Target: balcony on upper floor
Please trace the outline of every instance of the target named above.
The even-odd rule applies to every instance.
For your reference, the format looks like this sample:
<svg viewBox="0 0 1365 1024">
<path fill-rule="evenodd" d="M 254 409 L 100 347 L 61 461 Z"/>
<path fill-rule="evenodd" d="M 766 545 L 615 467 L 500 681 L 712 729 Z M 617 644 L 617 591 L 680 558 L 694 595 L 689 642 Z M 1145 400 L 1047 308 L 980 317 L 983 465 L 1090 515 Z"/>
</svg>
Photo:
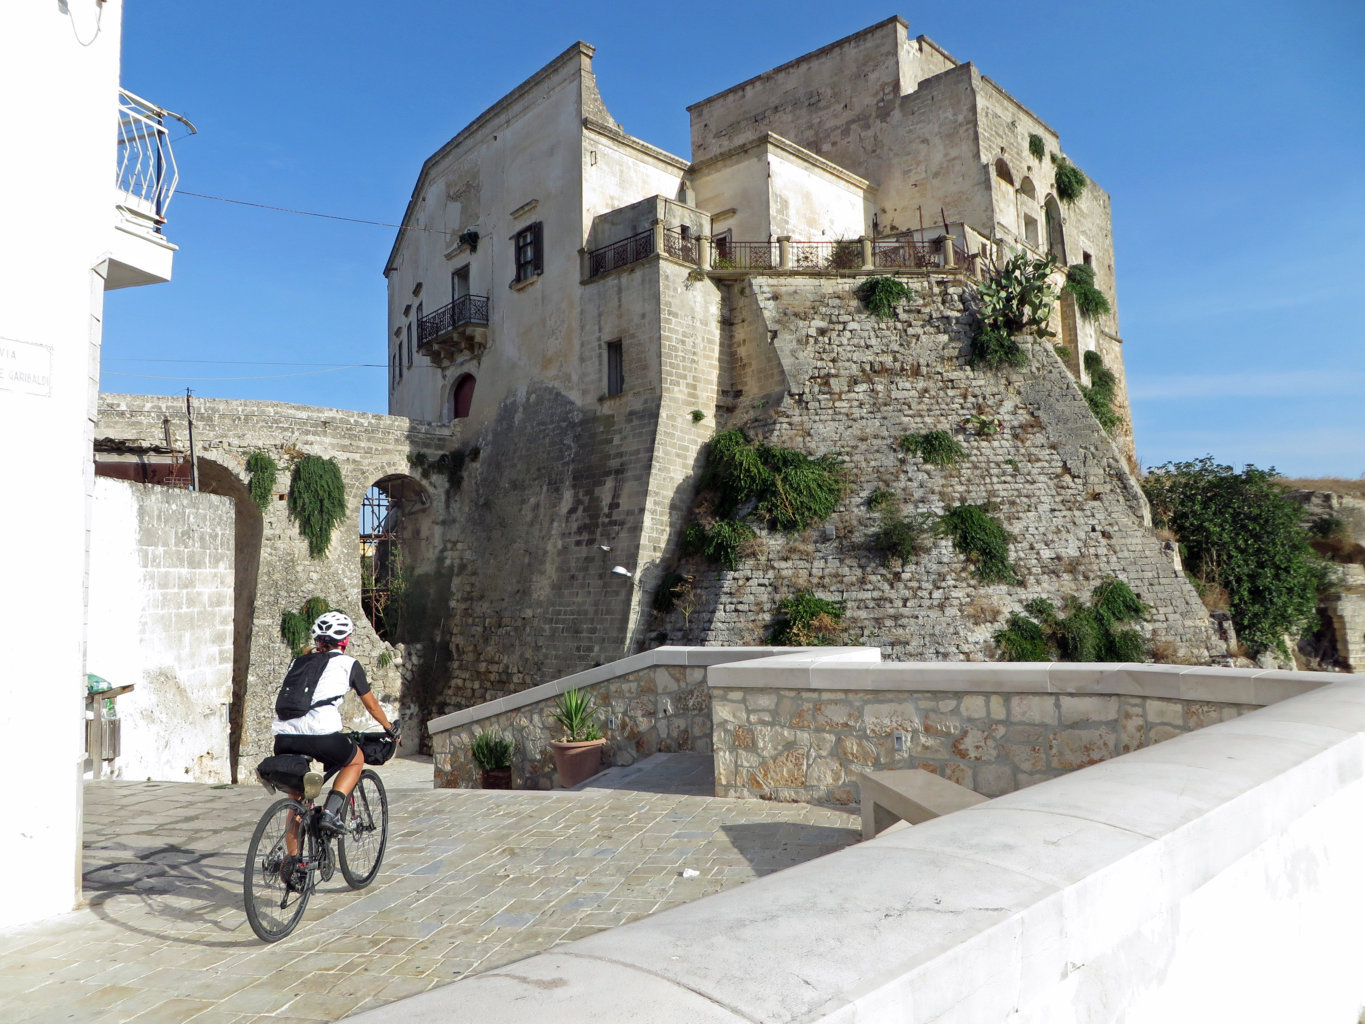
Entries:
<svg viewBox="0 0 1365 1024">
<path fill-rule="evenodd" d="M 482 353 L 487 344 L 490 301 L 488 296 L 465 294 L 430 314 L 424 316 L 418 321 L 417 349 L 439 366 L 447 365 L 463 355 L 475 356 Z"/>
<path fill-rule="evenodd" d="M 178 172 L 166 124 L 168 118 L 178 121 L 192 133 L 196 130 L 188 120 L 120 88 L 118 111 L 118 154 L 114 201 L 115 210 L 114 235 L 105 287 L 110 289 L 169 281 L 173 255 L 177 248 L 163 236 L 166 210 L 178 182 Z"/>
</svg>

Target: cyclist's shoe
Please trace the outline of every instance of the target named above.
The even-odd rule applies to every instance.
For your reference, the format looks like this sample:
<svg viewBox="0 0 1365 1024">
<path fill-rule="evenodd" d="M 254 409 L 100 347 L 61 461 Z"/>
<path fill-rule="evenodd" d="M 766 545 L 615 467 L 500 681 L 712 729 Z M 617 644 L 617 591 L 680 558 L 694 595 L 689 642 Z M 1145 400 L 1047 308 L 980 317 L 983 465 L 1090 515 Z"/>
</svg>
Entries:
<svg viewBox="0 0 1365 1024">
<path fill-rule="evenodd" d="M 341 835 L 345 832 L 345 828 L 337 813 L 325 808 L 320 811 L 318 818 L 318 827 L 323 834 L 329 836 L 336 836 Z"/>
<path fill-rule="evenodd" d="M 309 771 L 303 775 L 303 789 L 304 797 L 309 800 L 315 799 L 320 794 L 324 779 L 321 773 L 314 771 Z"/>
</svg>

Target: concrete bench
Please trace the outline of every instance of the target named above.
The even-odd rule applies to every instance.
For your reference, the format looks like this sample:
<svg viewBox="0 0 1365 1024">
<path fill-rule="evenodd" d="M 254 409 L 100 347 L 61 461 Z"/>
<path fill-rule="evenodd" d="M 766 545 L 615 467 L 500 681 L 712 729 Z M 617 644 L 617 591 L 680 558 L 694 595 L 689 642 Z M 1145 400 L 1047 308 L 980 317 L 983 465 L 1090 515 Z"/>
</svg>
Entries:
<svg viewBox="0 0 1365 1024">
<path fill-rule="evenodd" d="M 987 798 L 965 787 L 921 769 L 906 769 L 858 773 L 862 819 L 862 836 L 865 841 L 902 819 L 912 825 L 984 802 Z"/>
</svg>

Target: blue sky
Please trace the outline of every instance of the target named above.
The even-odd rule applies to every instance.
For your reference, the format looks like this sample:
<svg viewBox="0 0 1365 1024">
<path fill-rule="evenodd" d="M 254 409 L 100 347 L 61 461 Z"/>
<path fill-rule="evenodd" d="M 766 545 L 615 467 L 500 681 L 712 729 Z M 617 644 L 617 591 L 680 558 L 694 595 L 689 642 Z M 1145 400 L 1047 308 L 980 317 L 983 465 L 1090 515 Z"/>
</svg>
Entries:
<svg viewBox="0 0 1365 1024">
<path fill-rule="evenodd" d="M 628 132 L 684 157 L 689 153 L 686 105 L 893 14 L 1000 83 L 1059 132 L 1064 149 L 1113 199 L 1119 312 L 1139 456 L 1145 466 L 1211 454 L 1222 463 L 1275 466 L 1288 476 L 1365 475 L 1365 287 L 1359 267 L 1365 216 L 1365 5 L 1356 0 L 1141 2 L 1051 8 L 1005 0 L 898 8 L 878 3 L 529 3 L 498 5 L 411 0 L 322 4 L 253 0 L 214 5 L 173 0 L 125 0 L 123 86 L 192 119 L 200 133 L 175 143 L 183 191 L 396 224 L 424 159 L 483 110 L 578 38 L 597 46 L 595 69 L 607 107 Z M 386 412 L 384 266 L 394 229 L 280 213 L 180 194 L 171 204 L 167 236 L 181 247 L 171 284 L 111 292 L 106 301 L 102 387 L 110 391 L 271 400 Z"/>
</svg>

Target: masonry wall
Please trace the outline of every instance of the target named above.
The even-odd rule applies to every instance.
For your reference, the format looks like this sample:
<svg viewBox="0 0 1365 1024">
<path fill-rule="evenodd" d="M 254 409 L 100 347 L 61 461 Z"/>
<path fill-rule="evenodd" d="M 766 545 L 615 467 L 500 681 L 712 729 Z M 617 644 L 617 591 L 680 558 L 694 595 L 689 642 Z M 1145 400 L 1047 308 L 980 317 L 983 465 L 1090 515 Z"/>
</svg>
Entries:
<svg viewBox="0 0 1365 1024">
<path fill-rule="evenodd" d="M 1002 795 L 1257 709 L 1255 705 L 1108 694 L 913 692 L 715 688 L 711 693 L 717 796 L 843 805 L 858 803 L 857 772 L 912 768 L 929 771 L 986 796 Z"/>
<path fill-rule="evenodd" d="M 686 624 L 676 611 L 661 624 L 672 643 L 740 644 L 760 643 L 775 620 L 779 601 L 804 589 L 845 604 L 845 635 L 882 648 L 891 660 L 981 660 L 996 657 L 992 637 L 1030 598 L 1045 597 L 1059 605 L 1069 596 L 1085 597 L 1109 575 L 1124 579 L 1153 610 L 1140 628 L 1166 658 L 1204 663 L 1227 652 L 1204 607 L 1148 527 L 1145 500 L 1112 441 L 1099 427 L 1069 373 L 1046 344 L 1031 345 L 1031 362 L 1022 369 L 974 371 L 964 361 L 971 330 L 965 280 L 948 274 L 909 279 L 917 296 L 885 322 L 866 312 L 852 293 L 857 280 L 754 278 L 738 288 L 734 302 L 745 304 L 745 317 L 764 320 L 790 389 L 775 408 L 740 402 L 726 425 L 811 456 L 837 452 L 845 459 L 847 496 L 828 522 L 793 536 L 761 530 L 759 548 L 732 572 L 692 558 L 681 569 L 694 576 L 701 603 Z M 866 504 L 878 489 L 890 490 L 898 513 L 935 515 L 956 504 L 988 504 L 1013 539 L 1010 551 L 1020 584 L 981 584 L 947 538 L 931 538 L 927 552 L 904 567 L 870 550 L 880 519 Z M 946 429 L 965 447 L 965 458 L 954 468 L 933 467 L 899 449 L 899 436 Z M 1002 422 L 999 432 L 982 436 L 961 421 L 979 415 Z"/>
<path fill-rule="evenodd" d="M 255 591 L 242 601 L 242 589 L 251 587 L 251 577 L 228 584 L 239 598 L 231 615 L 235 628 L 226 645 L 239 659 L 232 698 L 239 780 L 249 777 L 255 762 L 272 751 L 273 702 L 292 655 L 279 635 L 283 611 L 297 611 L 308 598 L 318 595 L 353 618 L 357 630 L 349 650 L 363 664 L 376 694 L 391 715 L 400 714 L 403 650 L 390 648 L 375 634 L 360 603 L 359 505 L 368 488 L 380 480 L 411 477 L 427 499 L 406 518 L 416 537 L 410 553 L 417 583 L 412 601 L 414 615 L 440 621 L 441 589 L 449 574 L 443 553 L 441 508 L 447 500 L 448 478 L 439 472 L 424 476 L 409 463 L 409 456 L 420 454 L 432 463 L 456 447 L 450 430 L 394 417 L 282 404 L 195 399 L 195 442 L 203 490 L 232 498 L 236 515 L 260 534 Z M 286 507 L 291 461 L 305 454 L 336 459 L 343 475 L 347 510 L 323 559 L 313 559 Z M 163 449 L 167 428 L 177 449 L 189 450 L 183 400 L 167 397 L 102 394 L 95 444 L 147 450 Z M 275 498 L 262 514 L 246 495 L 246 460 L 257 449 L 271 455 L 280 466 Z M 372 723 L 356 699 L 348 698 L 344 710 L 349 721 L 362 727 Z M 386 652 L 396 663 L 379 664 Z"/>
<path fill-rule="evenodd" d="M 119 778 L 216 783 L 232 781 L 228 715 L 232 693 L 234 532 L 233 502 L 221 496 L 101 478 L 96 480 L 90 559 L 90 622 L 87 663 L 90 671 L 117 685 L 133 684 L 135 690 L 116 699 L 121 724 L 121 755 L 112 763 L 112 775 Z"/>
</svg>

